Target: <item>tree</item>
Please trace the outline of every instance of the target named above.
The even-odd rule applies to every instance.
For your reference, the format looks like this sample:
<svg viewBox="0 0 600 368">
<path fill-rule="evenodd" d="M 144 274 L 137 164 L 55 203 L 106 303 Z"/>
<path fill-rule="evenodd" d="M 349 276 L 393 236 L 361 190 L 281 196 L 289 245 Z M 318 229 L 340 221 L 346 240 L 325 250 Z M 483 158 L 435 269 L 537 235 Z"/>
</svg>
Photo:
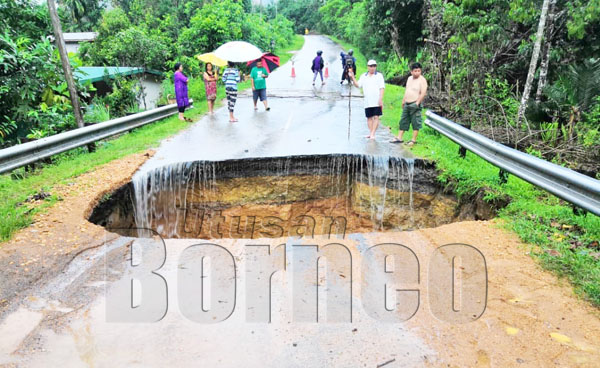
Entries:
<svg viewBox="0 0 600 368">
<path fill-rule="evenodd" d="M 544 0 L 539 22 L 534 46 L 528 72 L 527 78 L 518 112 L 517 120 L 517 124 L 522 121 L 529 98 L 534 77 L 540 53 L 541 45 L 544 35 L 544 31 L 546 23 L 546 19 L 548 12 L 550 0 Z"/>
<path fill-rule="evenodd" d="M 190 28 L 183 30 L 180 35 L 178 42 L 181 54 L 191 56 L 214 49 L 224 42 L 241 39 L 242 35 L 242 28 L 245 17 L 243 7 L 239 2 L 231 0 L 223 0 L 206 4 L 194 14 L 190 22 Z"/>
<path fill-rule="evenodd" d="M 0 28 L 4 33 L 8 33 L 18 37 L 25 37 L 31 39 L 38 40 L 52 33 L 52 28 L 47 7 L 44 5 L 40 5 L 28 0 L 0 0 Z"/>
<path fill-rule="evenodd" d="M 78 31 L 89 31 L 96 25 L 101 17 L 101 13 L 105 6 L 103 1 L 95 0 L 57 0 L 59 5 L 64 5 L 66 12 L 68 15 L 66 22 L 68 28 Z"/>
<path fill-rule="evenodd" d="M 398 57 L 399 58 L 406 55 L 412 58 L 416 55 L 419 41 L 422 36 L 423 28 L 423 14 L 422 10 L 424 5 L 424 0 L 398 0 L 394 1 L 382 0 L 366 0 L 367 14 L 367 28 L 371 30 L 370 34 L 378 39 L 376 48 L 387 49 L 390 44 Z"/>
<path fill-rule="evenodd" d="M 99 26 L 97 39 L 92 43 L 83 45 L 79 52 L 85 62 L 92 65 L 144 67 L 152 69 L 163 70 L 168 60 L 172 58 L 173 52 L 167 44 L 168 40 L 159 33 L 150 34 L 148 30 L 140 26 L 132 26 L 124 11 L 118 7 L 105 13 Z"/>
<path fill-rule="evenodd" d="M 52 43 L 47 39 L 37 42 L 25 37 L 14 38 L 8 33 L 0 34 L 0 112 L 0 145 L 17 143 L 35 131 L 36 138 L 57 133 L 75 126 L 65 82 L 61 70 L 61 66 Z"/>
<path fill-rule="evenodd" d="M 278 5 L 278 11 L 287 18 L 294 22 L 295 26 L 295 31 L 298 33 L 304 33 L 305 28 L 312 29 L 316 29 L 320 19 L 318 9 L 326 2 L 322 0 L 279 0 Z"/>
<path fill-rule="evenodd" d="M 550 62 L 555 25 L 555 22 L 557 18 L 556 9 L 556 0 L 550 0 L 548 19 L 548 29 L 544 38 L 544 49 L 542 55 L 542 60 L 540 66 L 540 71 L 536 95 L 535 102 L 540 104 L 541 100 L 543 91 L 546 86 L 547 82 L 548 73 Z"/>
<path fill-rule="evenodd" d="M 346 0 L 331 0 L 319 9 L 319 14 L 321 17 L 319 24 L 319 28 L 321 32 L 339 37 L 345 37 L 345 24 L 348 19 L 344 16 L 352 10 L 350 2 Z"/>
</svg>

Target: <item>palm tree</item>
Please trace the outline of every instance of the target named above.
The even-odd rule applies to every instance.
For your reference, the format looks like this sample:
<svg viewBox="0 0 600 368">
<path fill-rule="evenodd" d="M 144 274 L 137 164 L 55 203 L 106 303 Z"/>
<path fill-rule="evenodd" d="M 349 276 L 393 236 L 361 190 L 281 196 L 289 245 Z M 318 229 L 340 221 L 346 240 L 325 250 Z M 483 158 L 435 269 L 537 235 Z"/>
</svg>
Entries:
<svg viewBox="0 0 600 368">
<path fill-rule="evenodd" d="M 600 95 L 600 59 L 591 58 L 578 65 L 570 65 L 563 70 L 557 81 L 545 88 L 545 94 L 548 100 L 544 105 L 544 110 L 549 111 L 554 111 L 559 124 L 559 131 L 566 120 L 568 127 L 568 139 L 572 137 L 574 127 L 581 119 L 581 113 L 589 110 L 593 103 L 595 97 Z"/>
<path fill-rule="evenodd" d="M 85 0 L 58 0 L 64 4 L 72 18 L 74 22 L 79 23 L 85 14 L 86 8 Z"/>
</svg>

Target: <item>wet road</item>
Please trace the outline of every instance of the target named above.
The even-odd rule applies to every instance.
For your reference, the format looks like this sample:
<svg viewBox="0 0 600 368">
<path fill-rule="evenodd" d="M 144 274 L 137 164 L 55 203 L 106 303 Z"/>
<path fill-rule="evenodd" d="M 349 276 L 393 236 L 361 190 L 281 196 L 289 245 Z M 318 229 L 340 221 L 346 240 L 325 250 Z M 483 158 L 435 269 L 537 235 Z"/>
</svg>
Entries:
<svg viewBox="0 0 600 368">
<path fill-rule="evenodd" d="M 528 248 L 494 223 L 475 221 L 410 232 L 351 234 L 344 239 L 317 236 L 313 239 L 232 239 L 210 240 L 223 257 L 208 253 L 208 262 L 190 246 L 208 243 L 204 240 L 166 240 L 163 249 L 151 240 L 119 237 L 99 246 L 84 245 L 67 267 L 40 281 L 40 287 L 28 291 L 24 302 L 0 323 L 0 366 L 15 367 L 328 367 L 421 367 L 440 366 L 483 367 L 598 366 L 600 326 L 596 310 L 574 297 L 571 288 L 560 286 L 555 277 L 541 271 L 526 252 Z M 400 147 L 387 143 L 388 129 L 379 129 L 376 142 L 361 138 L 366 132 L 360 97 L 353 101 L 352 139 L 347 140 L 347 101 L 340 97 L 346 87 L 339 88 L 338 48 L 322 37 L 310 36 L 296 60 L 297 79 L 289 78 L 291 65 L 283 66 L 270 80 L 273 110 L 253 112 L 251 99 L 242 96 L 238 104 L 239 124 L 228 124 L 226 109 L 220 109 L 214 117 L 206 117 L 185 132 L 165 142 L 144 169 L 181 161 L 319 153 L 369 153 L 377 155 L 407 155 Z M 446 323 L 433 316 L 431 295 L 446 283 L 432 284 L 429 277 L 442 274 L 439 267 L 431 267 L 431 256 L 442 244 L 472 244 L 480 248 L 489 263 L 489 294 L 469 305 L 488 305 L 484 316 L 473 323 Z M 323 49 L 330 62 L 330 83 L 313 91 L 309 65 L 316 49 Z M 410 258 L 376 253 L 371 258 L 365 255 L 370 246 L 392 242 L 408 246 L 421 263 L 401 264 Z M 388 321 L 380 316 L 401 313 L 408 319 L 415 294 L 396 294 L 390 285 L 398 287 L 398 292 L 421 290 L 417 313 L 406 322 Z M 256 267 L 258 245 L 268 245 L 273 258 Z M 269 298 L 271 321 L 256 322 L 256 311 L 263 311 Z M 316 244 L 324 252 L 326 262 L 309 257 Z M 324 247 L 331 243 L 342 243 L 348 250 L 340 250 L 340 246 Z M 81 193 L 92 205 L 94 194 Z M 401 280 L 389 280 L 391 273 L 403 276 Z M 391 299 L 383 298 L 383 287 L 387 288 Z M 206 297 L 206 304 L 198 303 L 200 293 Z M 140 313 L 151 317 L 134 322 Z M 109 306 L 116 302 L 118 314 Z M 129 309 L 133 314 L 117 317 Z M 209 318 L 200 322 L 204 311 Z M 209 291 L 207 285 L 221 286 Z M 136 267 L 125 268 L 131 261 Z"/>
<path fill-rule="evenodd" d="M 67 272 L 86 271 L 68 287 L 61 282 L 74 276 L 58 277 L 46 297 L 30 298 L 28 305 L 12 315 L 9 323 L 15 332 L 5 344 L 20 352 L 11 356 L 0 354 L 0 363 L 18 362 L 30 367 L 64 366 L 69 367 L 311 367 L 345 367 L 362 366 L 373 367 L 391 360 L 390 367 L 413 367 L 436 359 L 434 352 L 405 325 L 374 319 L 362 309 L 360 290 L 360 249 L 364 250 L 375 239 L 358 235 L 344 241 L 353 259 L 349 268 L 345 257 L 329 257 L 327 267 L 342 275 L 336 279 L 342 300 L 332 299 L 323 290 L 336 288 L 336 283 L 323 283 L 323 266 L 319 266 L 319 279 L 306 268 L 317 265 L 300 253 L 297 244 L 310 244 L 300 240 L 288 240 L 285 248 L 287 269 L 295 269 L 294 273 L 282 270 L 274 274 L 271 298 L 271 322 L 253 320 L 249 298 L 268 297 L 264 287 L 253 288 L 248 281 L 249 275 L 257 276 L 261 287 L 268 278 L 268 268 L 254 268 L 246 248 L 249 242 L 241 240 L 223 240 L 216 243 L 228 250 L 235 260 L 236 270 L 219 263 L 216 271 L 210 270 L 203 276 L 210 283 L 217 282 L 221 292 L 236 277 L 236 297 L 214 290 L 203 294 L 209 299 L 202 304 L 195 303 L 198 295 L 184 292 L 184 272 L 198 272 L 198 258 L 192 257 L 188 247 L 199 243 L 193 240 L 166 240 L 166 261 L 157 273 L 166 281 L 166 299 L 162 288 L 155 285 L 158 294 L 157 303 L 148 302 L 149 289 L 143 289 L 132 296 L 120 300 L 140 305 L 151 316 L 149 320 L 134 322 L 135 317 L 121 310 L 123 318 L 107 311 L 109 300 L 115 300 L 115 289 L 129 291 L 131 273 L 123 273 L 121 262 L 108 262 L 105 269 L 103 262 L 74 265 Z M 109 259 L 118 253 L 123 257 L 127 242 L 122 239 L 98 251 L 98 255 Z M 217 318 L 207 315 L 204 321 L 198 321 L 201 308 L 210 311 L 225 308 L 226 312 Z M 261 240 L 261 244 L 271 244 L 273 254 L 281 239 Z M 94 300 L 80 309 L 75 306 L 87 298 Z M 19 339 L 29 334 L 35 336 L 19 346 Z M 353 306 L 349 305 L 349 289 L 351 276 Z M 137 239 L 134 246 L 151 248 Z M 191 285 L 198 293 L 200 280 Z M 327 303 L 335 302 L 335 308 L 329 311 Z M 144 254 L 152 259 L 161 252 Z M 144 284 L 152 277 L 138 277 Z M 351 313 L 353 322 L 343 319 Z M 321 285 L 316 299 L 316 283 Z M 125 276 L 116 283 L 115 275 Z M 319 322 L 313 313 L 318 308 Z M 321 245 L 329 242 L 322 238 Z"/>
<path fill-rule="evenodd" d="M 223 107 L 215 111 L 214 116 L 206 116 L 190 128 L 162 144 L 153 158 L 148 161 L 142 170 L 150 169 L 176 162 L 202 160 L 221 160 L 235 158 L 267 157 L 312 154 L 347 153 L 412 157 L 410 152 L 399 145 L 387 142 L 392 138 L 387 127 L 379 127 L 374 141 L 363 137 L 368 134 L 361 91 L 352 86 L 352 99 L 349 107 L 350 87 L 346 84 L 340 85 L 341 74 L 340 47 L 327 38 L 320 36 L 306 36 L 304 46 L 293 58 L 297 78 L 291 78 L 292 61 L 274 71 L 267 80 L 267 88 L 271 110 L 267 112 L 259 100 L 258 111 L 254 111 L 250 91 L 241 92 L 234 111 L 239 123 L 229 123 L 227 107 Z M 316 85 L 312 86 L 312 73 L 309 68 L 317 50 L 323 50 L 329 69 L 330 76 L 322 86 L 318 76 Z M 359 72 L 365 70 L 365 65 L 359 65 Z M 347 138 L 350 117 L 350 139 Z M 196 104 L 206 103 L 199 100 Z"/>
<path fill-rule="evenodd" d="M 186 248 L 202 241 L 186 240 L 165 240 L 165 251 L 144 245 L 144 263 L 148 265 L 148 258 L 166 261 L 158 273 L 166 282 L 167 307 L 160 297 L 150 300 L 149 291 L 140 286 L 156 274 L 135 275 L 126 266 L 133 257 L 127 248 L 145 240 L 122 237 L 87 251 L 74 259 L 66 269 L 37 290 L 13 313 L 0 324 L 0 362 L 35 367 L 61 366 L 72 367 L 86 366 L 103 367 L 128 366 L 152 367 L 175 366 L 240 367 L 373 366 L 388 362 L 387 366 L 411 366 L 435 359 L 435 353 L 405 326 L 375 320 L 361 310 L 360 277 L 355 276 L 349 289 L 351 276 L 360 274 L 361 255 L 368 247 L 370 235 L 364 234 L 342 240 L 353 257 L 349 267 L 344 258 L 329 257 L 328 268 L 340 264 L 338 282 L 344 281 L 344 287 L 310 277 L 313 272 L 305 267 L 312 263 L 293 252 L 294 246 L 306 242 L 296 239 L 262 239 L 259 243 L 273 246 L 289 242 L 282 265 L 297 272 L 280 271 L 274 278 L 272 301 L 272 323 L 249 323 L 249 298 L 256 300 L 257 289 L 247 286 L 248 260 L 246 253 L 248 242 L 243 240 L 210 241 L 230 251 L 236 262 L 237 288 L 234 301 L 219 293 L 220 287 L 206 294 L 209 312 L 224 303 L 235 304 L 231 316 L 218 323 L 199 323 L 189 316 L 198 311 L 198 305 L 181 302 L 195 293 L 182 290 L 182 270 L 195 270 L 202 262 L 202 257 L 183 255 Z M 351 101 L 349 85 L 340 86 L 339 46 L 321 36 L 307 36 L 304 48 L 293 57 L 297 78 L 291 78 L 291 62 L 279 68 L 267 79 L 271 111 L 267 112 L 259 102 L 259 111 L 254 112 L 250 92 L 242 93 L 236 107 L 237 123 L 229 123 L 226 106 L 217 110 L 214 116 L 206 116 L 187 130 L 165 141 L 138 173 L 174 162 L 256 157 L 338 153 L 409 156 L 400 146 L 387 143 L 391 136 L 387 128 L 381 126 L 375 140 L 368 140 L 362 97 L 358 89 L 353 88 Z M 114 322 L 107 307 L 110 300 L 140 302 L 144 310 L 156 311 L 165 308 L 167 314 L 154 322 L 132 323 L 129 317 L 123 318 L 128 322 Z M 330 77 L 325 85 L 312 86 L 311 62 L 318 48 L 323 50 L 328 62 Z M 232 280 L 232 274 L 208 271 L 210 282 L 226 283 Z M 348 289 L 343 301 L 328 300 L 323 293 L 326 288 L 339 290 L 335 298 Z M 318 314 L 320 323 L 316 323 L 315 309 L 326 311 L 329 302 L 335 308 Z M 322 246 L 331 242 L 327 237 L 311 242 Z M 317 283 L 321 285 L 318 300 L 314 292 Z M 353 317 L 335 324 L 339 316 Z M 348 136 L 349 115 L 351 119 L 350 140 Z M 304 282 L 297 281 L 302 269 Z M 131 277 L 142 281 L 134 286 Z M 197 292 L 197 281 L 190 286 Z M 115 297 L 115 290 L 123 292 Z"/>
</svg>

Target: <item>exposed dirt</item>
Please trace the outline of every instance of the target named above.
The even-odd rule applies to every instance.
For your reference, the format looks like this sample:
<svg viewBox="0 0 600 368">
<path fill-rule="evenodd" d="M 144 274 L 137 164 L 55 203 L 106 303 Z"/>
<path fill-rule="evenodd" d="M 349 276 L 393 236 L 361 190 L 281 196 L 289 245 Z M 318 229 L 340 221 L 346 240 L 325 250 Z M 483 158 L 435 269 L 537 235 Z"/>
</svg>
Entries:
<svg viewBox="0 0 600 368">
<path fill-rule="evenodd" d="M 599 311 L 577 297 L 568 283 L 543 270 L 529 255 L 529 247 L 521 243 L 517 236 L 499 228 L 500 220 L 474 221 L 449 224 L 437 228 L 400 233 L 396 239 L 415 251 L 420 260 L 429 260 L 434 249 L 444 244 L 459 243 L 473 245 L 482 252 L 486 259 L 488 274 L 488 296 L 486 312 L 475 322 L 464 324 L 450 324 L 434 319 L 428 308 L 427 292 L 423 292 L 422 307 L 417 314 L 409 323 L 437 352 L 442 361 L 450 367 L 506 367 L 510 366 L 529 367 L 570 366 L 597 367 L 600 360 L 600 326 Z M 429 266 L 425 261 L 422 265 L 422 285 L 427 290 Z M 410 244 L 429 244 L 431 247 L 415 247 Z"/>
<path fill-rule="evenodd" d="M 152 212 L 148 217 L 150 228 L 155 229 L 165 238 L 217 239 L 222 238 L 278 238 L 287 234 L 291 236 L 303 235 L 365 233 L 375 231 L 395 231 L 434 227 L 455 221 L 458 217 L 458 203 L 450 195 L 400 191 L 388 188 L 383 193 L 380 187 L 367 185 L 359 182 L 348 184 L 346 176 L 333 177 L 321 175 L 290 175 L 286 176 L 263 176 L 217 180 L 208 188 L 196 182 L 178 186 L 168 186 L 152 195 Z M 133 200 L 133 184 L 122 187 L 93 209 L 90 221 L 119 233 L 135 227 Z M 461 220 L 482 218 L 470 216 L 463 210 L 460 214 Z M 477 201 L 469 201 L 469 207 L 476 207 Z"/>
<path fill-rule="evenodd" d="M 80 176 L 65 185 L 59 185 L 52 188 L 52 193 L 62 200 L 44 213 L 36 215 L 32 225 L 18 232 L 10 241 L 0 244 L 0 267 L 2 274 L 0 281 L 0 316 L 15 307 L 22 298 L 26 296 L 27 289 L 34 287 L 36 283 L 56 274 L 78 254 L 84 250 L 100 245 L 104 241 L 118 236 L 110 233 L 103 228 L 90 223 L 86 220 L 93 207 L 103 196 L 130 181 L 133 174 L 147 159 L 153 155 L 153 151 L 147 151 L 113 161 L 93 171 Z M 34 199 L 33 206 L 42 204 Z"/>
<path fill-rule="evenodd" d="M 439 227 L 408 232 L 369 234 L 370 241 L 397 242 L 413 249 L 421 263 L 421 305 L 416 315 L 407 323 L 411 330 L 422 337 L 437 353 L 437 358 L 430 366 L 459 367 L 517 366 L 522 367 L 569 366 L 594 367 L 600 359 L 600 322 L 598 310 L 574 295 L 571 287 L 551 274 L 542 270 L 528 254 L 528 246 L 521 243 L 515 235 L 499 228 L 499 220 L 460 222 Z M 64 200 L 44 213 L 37 216 L 33 225 L 19 232 L 12 241 L 3 244 L 0 253 L 0 266 L 4 270 L 0 285 L 4 313 L 16 305 L 37 282 L 60 272 L 69 261 L 83 250 L 101 244 L 104 240 L 116 237 L 86 220 L 93 206 L 106 194 L 127 183 L 140 165 L 150 156 L 142 153 L 109 163 L 91 173 L 80 176 L 67 185 L 54 188 L 53 193 L 60 195 Z M 448 243 L 465 243 L 477 247 L 486 258 L 488 273 L 488 295 L 486 312 L 477 321 L 465 324 L 449 324 L 436 319 L 430 312 L 427 287 L 429 260 L 434 249 Z"/>
</svg>

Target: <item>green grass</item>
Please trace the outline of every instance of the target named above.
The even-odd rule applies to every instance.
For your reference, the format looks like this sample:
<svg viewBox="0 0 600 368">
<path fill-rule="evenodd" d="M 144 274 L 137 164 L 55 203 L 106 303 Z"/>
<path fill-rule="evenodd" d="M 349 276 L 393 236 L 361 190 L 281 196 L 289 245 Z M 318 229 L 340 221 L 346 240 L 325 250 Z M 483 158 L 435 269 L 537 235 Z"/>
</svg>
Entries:
<svg viewBox="0 0 600 368">
<path fill-rule="evenodd" d="M 397 136 L 399 123 L 402 111 L 402 107 L 401 106 L 405 88 L 390 84 L 386 84 L 384 96 L 384 114 L 381 120 L 384 125 L 392 127 L 392 133 Z"/>
<path fill-rule="evenodd" d="M 484 200 L 492 201 L 498 198 L 510 199 L 508 206 L 500 210 L 498 216 L 503 219 L 502 226 L 517 233 L 521 240 L 530 245 L 529 253 L 538 259 L 543 267 L 570 281 L 577 293 L 596 307 L 600 307 L 600 224 L 600 217 L 590 214 L 586 216 L 576 215 L 568 204 L 554 196 L 510 174 L 506 183 L 502 183 L 499 178 L 499 169 L 469 151 L 464 159 L 458 154 L 459 146 L 425 126 L 420 132 L 418 142 L 411 150 L 418 156 L 433 160 L 441 171 L 440 182 L 452 188 L 459 198 L 463 197 L 468 198 L 483 189 L 485 193 Z M 398 105 L 388 103 L 384 115 L 398 117 L 401 109 Z M 384 124 L 397 128 L 398 120 L 394 118 L 389 120 L 384 119 Z"/>
<path fill-rule="evenodd" d="M 50 193 L 55 185 L 68 183 L 72 179 L 97 167 L 119 158 L 157 146 L 161 140 L 189 126 L 190 123 L 182 122 L 175 116 L 137 129 L 116 139 L 99 142 L 97 151 L 87 154 L 84 149 L 76 149 L 64 154 L 55 157 L 52 164 L 46 165 L 40 170 L 28 174 L 22 168 L 14 171 L 10 174 L 0 176 L 0 216 L 2 220 L 0 224 L 0 241 L 9 240 L 16 231 L 31 224 L 34 214 L 40 211 L 44 211 L 58 200 L 54 195 L 46 199 L 43 205 L 32 210 L 27 204 L 19 205 L 28 197 L 37 193 L 41 190 Z M 203 103 L 196 103 L 196 108 L 185 112 L 187 116 L 195 118 L 206 112 L 207 108 Z"/>
<path fill-rule="evenodd" d="M 275 53 L 280 59 L 280 65 L 283 65 L 293 57 L 292 51 L 300 50 L 303 46 L 305 41 L 304 37 L 300 35 L 294 35 L 292 41 L 289 46 L 281 49 L 277 49 Z"/>
<path fill-rule="evenodd" d="M 433 160 L 441 173 L 438 179 L 443 184 L 452 188 L 459 198 L 468 198 L 481 190 L 485 192 L 484 200 L 491 202 L 498 198 L 510 200 L 509 205 L 497 213 L 503 221 L 502 226 L 515 232 L 521 240 L 530 245 L 529 253 L 539 260 L 542 266 L 569 280 L 577 293 L 596 307 L 600 307 L 600 223 L 600 217 L 590 214 L 586 216 L 575 215 L 569 204 L 550 194 L 510 174 L 507 183 L 502 183 L 499 178 L 499 169 L 469 151 L 465 158 L 459 157 L 459 146 L 427 126 L 420 131 L 417 145 L 412 148 L 415 155 Z M 396 134 L 401 110 L 402 88 L 386 84 L 386 101 L 383 124 L 391 126 Z M 405 134 L 405 138 L 409 137 L 410 132 Z"/>
<path fill-rule="evenodd" d="M 468 198 L 480 191 L 485 191 L 484 200 L 491 202 L 497 199 L 509 199 L 509 204 L 498 212 L 503 226 L 517 234 L 523 242 L 529 244 L 529 252 L 537 259 L 543 267 L 567 279 L 574 287 L 575 292 L 595 306 L 600 308 L 600 217 L 590 214 L 586 216 L 575 215 L 569 204 L 546 192 L 510 174 L 507 183 L 502 183 L 499 178 L 499 169 L 469 151 L 464 159 L 458 154 L 459 146 L 425 125 L 418 136 L 418 144 L 411 149 L 416 156 L 433 160 L 440 171 L 439 181 L 453 190 L 459 198 Z M 404 88 L 386 83 L 382 124 L 391 127 L 394 134 L 398 133 L 398 124 L 402 112 L 401 103 L 404 92 Z M 354 48 L 356 54 L 361 55 L 357 48 L 344 42 L 340 42 L 345 49 Z M 406 132 L 404 138 L 409 139 L 413 132 Z"/>
<path fill-rule="evenodd" d="M 27 173 L 23 168 L 15 170 L 10 174 L 0 176 L 0 241 L 7 241 L 20 229 L 30 225 L 35 214 L 46 210 L 61 199 L 54 195 L 44 200 L 43 205 L 32 208 L 23 202 L 29 197 L 43 190 L 50 193 L 55 185 L 68 183 L 78 176 L 91 171 L 99 166 L 134 153 L 140 152 L 153 147 L 157 147 L 162 140 L 190 126 L 190 123 L 180 121 L 177 116 L 173 116 L 137 129 L 116 139 L 111 139 L 96 143 L 98 147 L 94 153 L 87 153 L 86 148 L 78 148 L 53 157 L 52 164 L 44 165 L 32 173 Z M 190 98 L 194 99 L 194 109 L 186 111 L 186 116 L 196 120 L 207 111 L 204 84 L 202 79 L 190 79 L 189 92 Z M 303 46 L 304 40 L 303 36 L 296 35 L 292 43 L 287 47 L 276 51 L 284 64 L 292 55 L 287 51 L 298 50 Z M 225 96 L 224 88 L 218 88 L 217 107 Z M 239 90 L 250 88 L 250 80 L 239 84 Z"/>
</svg>

